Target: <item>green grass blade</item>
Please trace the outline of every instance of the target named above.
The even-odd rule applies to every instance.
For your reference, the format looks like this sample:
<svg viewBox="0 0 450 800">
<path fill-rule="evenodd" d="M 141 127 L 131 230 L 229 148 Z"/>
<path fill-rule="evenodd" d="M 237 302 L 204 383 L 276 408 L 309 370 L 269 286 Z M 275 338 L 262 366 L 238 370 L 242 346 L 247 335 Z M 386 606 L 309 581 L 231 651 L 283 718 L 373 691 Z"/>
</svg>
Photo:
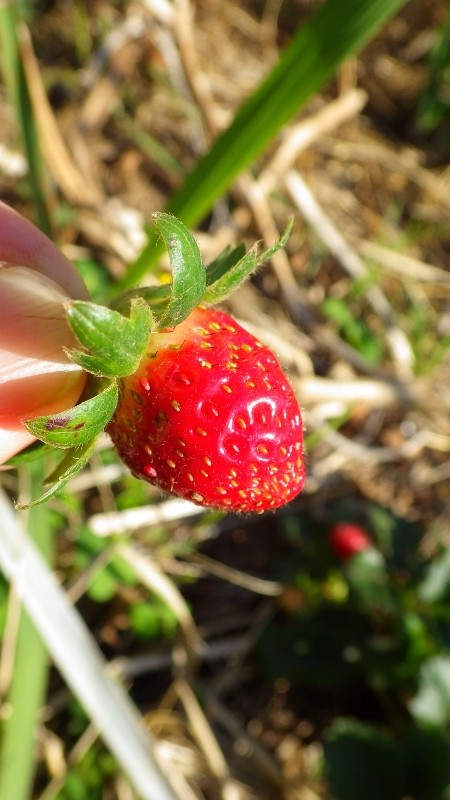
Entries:
<svg viewBox="0 0 450 800">
<path fill-rule="evenodd" d="M 14 677 L 7 700 L 12 713 L 2 726 L 2 746 L 0 762 L 0 797 L 4 800 L 29 800 L 35 769 L 36 730 L 39 713 L 44 701 L 48 670 L 48 659 L 46 651 L 28 616 L 22 613 L 16 646 Z"/>
<path fill-rule="evenodd" d="M 26 612 L 22 608 L 16 644 L 13 676 L 7 699 L 11 712 L 4 721 L 2 728 L 0 759 L 0 797 L 4 800 L 26 800 L 30 797 L 36 762 L 36 734 L 40 711 L 44 701 L 49 667 L 47 650 Z M 53 535 L 52 537 L 48 505 L 30 510 L 27 520 L 28 533 L 47 562 L 51 559 Z M 43 474 L 41 463 L 35 463 L 32 470 L 34 486 L 39 487 Z"/>
<path fill-rule="evenodd" d="M 19 48 L 18 35 L 18 25 L 20 18 L 20 11 L 14 2 L 0 3 L 0 61 L 4 82 L 7 89 L 9 100 L 14 109 L 17 123 L 21 136 L 24 152 L 28 166 L 28 178 L 39 227 L 47 234 L 51 234 L 51 222 L 47 206 L 44 182 L 44 170 L 38 142 L 38 136 Z"/>
<path fill-rule="evenodd" d="M 227 190 L 236 176 L 252 163 L 282 128 L 304 104 L 334 73 L 343 60 L 362 47 L 397 10 L 405 4 L 406 0 L 327 0 L 306 24 L 302 26 L 281 56 L 280 60 L 255 92 L 241 106 L 230 125 L 200 161 L 171 199 L 166 210 L 182 219 L 187 226 L 194 226 L 210 210 L 216 199 Z M 161 251 L 157 244 L 157 235 L 150 229 L 148 243 L 121 283 L 120 290 L 138 282 L 154 262 Z"/>
<path fill-rule="evenodd" d="M 100 735 L 132 782 L 138 795 L 144 800 L 180 800 L 180 796 L 173 790 L 158 760 L 154 740 L 122 685 L 111 676 L 104 658 L 76 608 L 71 604 L 37 550 L 24 531 L 5 494 L 0 487 L 0 568 L 8 580 L 20 579 L 22 602 L 46 646 L 50 657 L 89 716 Z M 19 758 L 15 763 L 16 774 L 23 767 Z M 3 792 L 0 800 L 11 800 Z"/>
</svg>

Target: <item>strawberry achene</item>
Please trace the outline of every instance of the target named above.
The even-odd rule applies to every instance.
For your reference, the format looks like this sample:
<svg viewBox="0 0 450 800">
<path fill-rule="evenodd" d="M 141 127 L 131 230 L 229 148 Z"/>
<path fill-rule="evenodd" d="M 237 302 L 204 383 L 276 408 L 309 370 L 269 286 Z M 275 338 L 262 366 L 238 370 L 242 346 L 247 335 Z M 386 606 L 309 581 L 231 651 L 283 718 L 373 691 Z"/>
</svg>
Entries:
<svg viewBox="0 0 450 800">
<path fill-rule="evenodd" d="M 151 334 L 147 352 L 136 373 L 121 380 L 119 405 L 107 429 L 121 456 L 134 475 L 200 505 L 231 511 L 260 512 L 278 507 L 290 501 L 302 490 L 305 480 L 302 420 L 297 400 L 274 355 L 226 313 L 199 306 L 176 328 Z"/>
</svg>

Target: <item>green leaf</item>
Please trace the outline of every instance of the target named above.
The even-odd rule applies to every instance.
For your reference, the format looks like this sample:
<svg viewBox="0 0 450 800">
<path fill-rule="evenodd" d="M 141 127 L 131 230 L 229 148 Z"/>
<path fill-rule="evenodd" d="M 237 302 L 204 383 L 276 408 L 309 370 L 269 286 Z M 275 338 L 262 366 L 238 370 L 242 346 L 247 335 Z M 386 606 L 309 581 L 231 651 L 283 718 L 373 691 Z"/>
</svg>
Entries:
<svg viewBox="0 0 450 800">
<path fill-rule="evenodd" d="M 272 679 L 282 677 L 298 683 L 302 686 L 322 690 L 329 690 L 352 684 L 363 668 L 362 661 L 367 633 L 364 617 L 348 607 L 323 606 L 312 608 L 303 615 L 298 615 L 282 626 L 275 622 L 269 623 L 259 640 L 259 654 L 264 671 Z M 357 654 L 353 657 L 348 657 L 349 652 Z"/>
<path fill-rule="evenodd" d="M 365 551 L 356 554 L 347 563 L 345 567 L 345 575 L 352 590 L 354 601 L 359 609 L 371 614 L 376 609 L 378 613 L 394 612 L 396 607 L 396 599 L 389 581 L 385 563 L 380 551 L 371 548 Z"/>
<path fill-rule="evenodd" d="M 41 417 L 25 422 L 27 429 L 38 439 L 54 447 L 65 448 L 79 447 L 89 441 L 104 429 L 114 413 L 118 400 L 118 390 L 116 382 L 113 382 L 95 396 L 66 411 L 53 415 Z"/>
<path fill-rule="evenodd" d="M 83 301 L 74 301 L 69 304 L 67 314 L 69 324 L 80 342 L 89 352 L 87 353 L 75 350 L 69 351 L 72 360 L 86 370 L 98 376 L 113 377 L 124 377 L 135 372 L 145 352 L 149 336 L 153 326 L 153 318 L 150 308 L 142 298 L 136 298 L 131 301 L 129 317 L 106 307 Z"/>
<path fill-rule="evenodd" d="M 172 269 L 172 292 L 170 300 L 159 323 L 161 327 L 175 326 L 184 320 L 189 314 L 202 300 L 206 284 L 206 272 L 197 243 L 192 235 L 182 223 L 170 214 L 156 213 L 153 216 L 157 230 L 161 235 L 167 248 Z"/>
<path fill-rule="evenodd" d="M 360 49 L 393 14 L 405 4 L 407 0 L 326 0 L 297 32 L 268 76 L 238 110 L 230 125 L 213 144 L 172 197 L 166 210 L 182 219 L 187 226 L 194 226 L 209 212 L 216 200 L 226 192 L 237 175 L 250 165 L 286 124 L 325 83 L 330 80 L 338 67 L 349 56 Z M 156 245 L 157 237 L 149 229 L 149 241 L 138 258 L 119 285 L 119 290 L 137 283 L 157 259 L 161 252 Z"/>
<path fill-rule="evenodd" d="M 437 602 L 449 596 L 450 592 L 450 549 L 446 549 L 442 554 L 430 563 L 424 578 L 418 587 L 418 595 L 421 600 L 431 603 Z"/>
<path fill-rule="evenodd" d="M 450 656 L 442 655 L 430 659 L 424 663 L 420 671 L 419 682 L 419 691 L 410 703 L 409 708 L 415 719 L 423 723 L 439 726 L 444 726 L 450 722 Z"/>
<path fill-rule="evenodd" d="M 80 447 L 75 447 L 67 450 L 57 468 L 48 476 L 44 482 L 45 485 L 52 483 L 52 487 L 36 500 L 27 504 L 18 504 L 17 506 L 21 511 L 39 505 L 48 500 L 62 490 L 69 480 L 77 474 L 85 465 L 89 460 L 95 449 L 96 437 Z"/>
<path fill-rule="evenodd" d="M 405 796 L 420 800 L 447 800 L 450 796 L 450 735 L 443 729 L 416 729 L 411 731 L 405 742 L 405 757 L 408 774 L 408 786 L 405 792 Z"/>
<path fill-rule="evenodd" d="M 207 286 L 213 284 L 227 272 L 241 259 L 245 256 L 245 248 L 244 244 L 240 244 L 233 248 L 229 246 L 222 251 L 214 260 L 207 265 L 206 272 L 206 282 Z"/>
<path fill-rule="evenodd" d="M 172 286 L 165 284 L 161 285 L 134 288 L 123 293 L 114 299 L 111 304 L 111 308 L 119 312 L 128 316 L 130 312 L 130 308 L 132 301 L 136 298 L 142 298 L 149 306 L 154 317 L 158 319 L 164 314 L 167 309 L 172 293 Z"/>
<path fill-rule="evenodd" d="M 134 586 L 138 585 L 138 580 L 134 569 L 130 564 L 117 554 L 114 554 L 110 562 L 109 567 L 112 572 L 120 584 L 127 586 Z"/>
<path fill-rule="evenodd" d="M 243 257 L 226 272 L 214 282 L 209 285 L 204 294 L 204 301 L 208 303 L 217 303 L 222 301 L 238 288 L 240 284 L 244 281 L 264 262 L 272 257 L 272 255 L 286 245 L 293 223 L 292 218 L 286 228 L 280 240 L 274 245 L 261 254 L 258 253 L 258 245 L 254 245 Z"/>
<path fill-rule="evenodd" d="M 164 636 L 169 639 L 172 639 L 176 633 L 178 621 L 172 610 L 156 597 L 150 602 L 135 603 L 130 610 L 130 624 L 133 631 L 140 639 L 145 640 L 153 639 L 160 635 Z"/>
<path fill-rule="evenodd" d="M 325 770 L 334 800 L 392 800 L 404 800 L 406 778 L 401 747 L 394 739 L 371 726 L 350 720 L 337 719 L 327 732 L 325 743 Z"/>
<path fill-rule="evenodd" d="M 107 566 L 98 570 L 92 577 L 87 590 L 88 597 L 95 602 L 100 603 L 106 603 L 113 599 L 117 592 L 118 588 L 118 583 L 114 576 Z"/>
<path fill-rule="evenodd" d="M 130 624 L 133 631 L 137 636 L 143 640 L 147 640 L 156 638 L 160 634 L 161 626 L 160 610 L 156 604 L 157 603 L 145 602 L 135 603 L 130 609 Z"/>
</svg>

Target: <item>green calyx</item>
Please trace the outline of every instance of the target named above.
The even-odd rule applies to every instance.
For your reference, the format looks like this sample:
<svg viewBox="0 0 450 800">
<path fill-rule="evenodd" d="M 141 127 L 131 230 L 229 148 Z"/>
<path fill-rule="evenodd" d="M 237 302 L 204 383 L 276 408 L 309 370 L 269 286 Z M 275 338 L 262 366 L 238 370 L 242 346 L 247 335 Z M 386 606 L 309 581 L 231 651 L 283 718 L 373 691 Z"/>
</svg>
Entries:
<svg viewBox="0 0 450 800">
<path fill-rule="evenodd" d="M 226 299 L 265 261 L 286 244 L 292 227 L 291 221 L 281 238 L 274 246 L 262 253 L 254 246 L 246 253 L 244 247 L 227 248 L 208 266 L 204 266 L 196 240 L 185 226 L 171 214 L 157 212 L 152 217 L 168 251 L 172 272 L 172 284 L 131 290 L 116 298 L 111 308 L 84 301 L 72 301 L 67 304 L 67 320 L 80 345 L 80 349 L 67 351 L 71 360 L 90 374 L 87 391 L 78 405 L 64 412 L 27 421 L 25 425 L 34 436 L 48 447 L 66 450 L 63 459 L 45 482 L 51 486 L 33 505 L 43 502 L 58 492 L 88 461 L 94 449 L 97 437 L 113 416 L 118 400 L 118 381 L 136 371 L 147 350 L 150 335 L 154 332 L 179 325 L 200 303 L 215 304 Z"/>
<path fill-rule="evenodd" d="M 160 212 L 153 214 L 155 226 L 163 239 L 169 254 L 172 271 L 172 282 L 170 286 L 143 287 L 127 291 L 114 300 L 113 307 L 118 310 L 127 313 L 133 299 L 140 297 L 148 303 L 155 318 L 155 330 L 174 326 L 180 323 L 201 303 L 213 305 L 224 301 L 266 261 L 287 244 L 294 220 L 289 222 L 281 238 L 272 247 L 261 253 L 256 243 L 246 254 L 243 244 L 234 248 L 228 247 L 206 267 L 203 263 L 198 246 L 193 236 L 179 220 L 170 214 Z"/>
</svg>

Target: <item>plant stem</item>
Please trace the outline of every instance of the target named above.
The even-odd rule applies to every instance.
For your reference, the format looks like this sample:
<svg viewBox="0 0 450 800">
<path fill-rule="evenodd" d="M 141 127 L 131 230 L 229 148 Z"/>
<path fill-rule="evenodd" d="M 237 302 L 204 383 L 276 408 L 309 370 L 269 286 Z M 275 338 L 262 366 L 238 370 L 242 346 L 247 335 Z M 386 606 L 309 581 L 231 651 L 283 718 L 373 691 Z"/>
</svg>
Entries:
<svg viewBox="0 0 450 800">
<path fill-rule="evenodd" d="M 45 695 L 49 667 L 47 651 L 26 612 L 21 607 L 17 636 L 15 640 L 12 678 L 6 700 L 6 706 L 10 711 L 2 726 L 2 741 L 0 755 L 0 799 L 5 800 L 30 800 L 35 768 L 36 731 L 40 712 Z M 52 549 L 52 535 L 47 505 L 31 508 L 27 516 L 27 527 L 30 535 L 46 560 L 50 561 Z M 36 463 L 27 467 L 32 470 L 32 495 L 36 496 L 39 490 L 42 468 L 41 464 Z M 19 602 L 20 594 L 20 586 L 17 581 L 11 588 L 10 603 L 14 604 Z M 20 542 L 18 542 L 17 557 L 20 560 Z"/>
<path fill-rule="evenodd" d="M 47 206 L 44 182 L 44 174 L 38 139 L 38 134 L 34 119 L 20 52 L 17 32 L 21 14 L 19 7 L 13 2 L 0 3 L 0 61 L 4 79 L 10 102 L 14 109 L 18 126 L 22 140 L 24 152 L 28 166 L 28 176 L 33 200 L 36 210 L 38 226 L 47 234 L 51 234 L 51 222 Z"/>
</svg>

